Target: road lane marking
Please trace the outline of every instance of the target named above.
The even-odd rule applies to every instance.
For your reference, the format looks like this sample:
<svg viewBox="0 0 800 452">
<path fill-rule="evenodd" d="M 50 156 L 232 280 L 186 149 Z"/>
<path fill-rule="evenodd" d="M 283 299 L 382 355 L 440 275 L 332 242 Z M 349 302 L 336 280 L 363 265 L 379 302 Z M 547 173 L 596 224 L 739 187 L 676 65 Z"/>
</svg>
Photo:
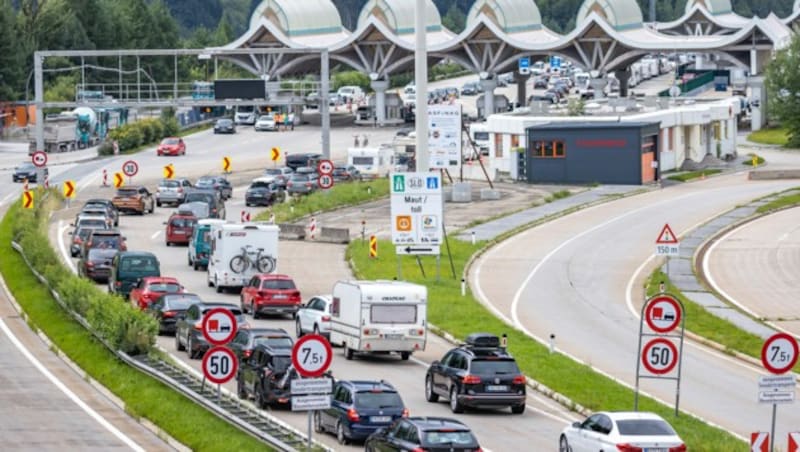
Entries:
<svg viewBox="0 0 800 452">
<path fill-rule="evenodd" d="M 154 240 L 163 232 L 159 230 L 160 231 L 157 231 L 153 234 L 151 236 L 151 240 Z"/>
<path fill-rule="evenodd" d="M 33 355 L 18 339 L 2 319 L 0 319 L 0 328 L 3 332 L 14 345 L 28 360 L 31 364 L 55 386 L 94 420 L 133 450 L 139 452 L 145 452 L 145 449 L 140 446 L 105 419 L 83 401 L 63 383 L 57 378 L 42 364 Z M 8 289 L 3 281 L 3 287 L 7 293 Z"/>
<path fill-rule="evenodd" d="M 75 265 L 72 260 L 71 254 L 68 251 L 64 239 L 64 234 L 70 226 L 63 226 L 63 220 L 59 220 L 57 228 L 57 236 L 58 246 L 64 260 L 67 264 L 72 272 L 77 274 L 77 269 Z"/>
<path fill-rule="evenodd" d="M 14 192 L 7 194 L 1 201 L 0 199 L 0 205 L 3 205 L 13 196 L 17 194 Z"/>
</svg>

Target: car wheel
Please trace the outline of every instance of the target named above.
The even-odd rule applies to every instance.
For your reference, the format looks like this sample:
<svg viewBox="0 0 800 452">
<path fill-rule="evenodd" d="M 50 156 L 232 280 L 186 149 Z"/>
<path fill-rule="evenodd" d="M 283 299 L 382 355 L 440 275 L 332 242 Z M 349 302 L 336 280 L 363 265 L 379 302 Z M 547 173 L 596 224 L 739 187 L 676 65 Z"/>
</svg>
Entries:
<svg viewBox="0 0 800 452">
<path fill-rule="evenodd" d="M 300 319 L 296 319 L 296 323 L 295 321 L 296 327 L 296 337 L 299 338 L 303 336 L 303 332 L 302 330 L 301 323 Z"/>
<path fill-rule="evenodd" d="M 255 405 L 260 409 L 267 409 L 267 403 L 264 397 L 263 392 L 263 385 L 259 384 L 255 389 Z"/>
<path fill-rule="evenodd" d="M 251 301 L 250 308 L 250 310 L 252 314 L 254 320 L 258 319 L 258 314 L 254 305 L 254 302 Z"/>
<path fill-rule="evenodd" d="M 179 333 L 178 335 L 176 331 L 175 338 L 175 347 L 177 351 L 183 351 L 186 349 L 185 348 L 181 343 L 179 337 Z"/>
<path fill-rule="evenodd" d="M 238 375 L 237 378 L 237 395 L 239 399 L 246 399 L 247 397 L 247 393 L 244 386 L 242 379 Z"/>
<path fill-rule="evenodd" d="M 569 446 L 567 438 L 563 435 L 562 435 L 559 441 L 559 452 L 571 452 L 571 447 Z"/>
<path fill-rule="evenodd" d="M 314 431 L 317 433 L 322 433 L 326 432 L 322 424 L 320 412 L 318 410 L 314 412 L 313 420 L 314 422 Z"/>
<path fill-rule="evenodd" d="M 215 276 L 214 284 L 216 292 L 218 293 L 222 293 L 222 288 L 219 284 L 218 282 L 218 278 Z"/>
<path fill-rule="evenodd" d="M 401 352 L 401 359 L 404 360 L 408 360 L 411 354 L 410 352 Z"/>
<path fill-rule="evenodd" d="M 344 343 L 343 344 L 343 352 L 346 360 L 352 360 L 353 358 L 353 350 L 349 348 L 348 344 L 346 342 Z"/>
<path fill-rule="evenodd" d="M 240 307 L 242 311 L 243 314 L 247 314 L 248 313 L 246 303 L 245 305 L 244 297 L 242 294 L 240 297 Z"/>
<path fill-rule="evenodd" d="M 454 384 L 451 388 L 449 395 L 450 395 L 450 408 L 453 413 L 463 413 L 464 409 L 463 405 L 458 401 L 457 394 L 457 388 Z"/>
<path fill-rule="evenodd" d="M 439 396 L 435 393 L 433 389 L 432 376 L 428 375 L 425 381 L 425 396 L 427 401 L 433 403 L 438 402 Z"/>
<path fill-rule="evenodd" d="M 526 406 L 524 403 L 519 405 L 513 406 L 511 406 L 511 412 L 514 414 L 520 414 L 524 413 Z"/>
<path fill-rule="evenodd" d="M 337 431 L 337 441 L 342 445 L 346 445 L 349 443 L 349 439 L 346 437 L 343 425 L 340 420 L 337 424 L 336 433 Z"/>
<path fill-rule="evenodd" d="M 157 207 L 162 207 L 162 205 L 161 201 L 157 201 L 156 204 Z"/>
<path fill-rule="evenodd" d="M 192 265 L 193 265 L 193 269 L 196 271 L 200 270 L 199 269 L 199 263 L 195 261 Z"/>
<path fill-rule="evenodd" d="M 197 358 L 197 354 L 194 349 L 193 344 L 192 336 L 190 332 L 187 336 L 186 347 L 188 356 L 190 360 L 196 359 Z"/>
<path fill-rule="evenodd" d="M 187 265 L 192 266 L 193 264 L 191 257 L 187 252 Z"/>
<path fill-rule="evenodd" d="M 313 328 L 313 334 L 318 335 L 320 334 L 319 326 L 316 323 Z"/>
<path fill-rule="evenodd" d="M 155 209 L 155 207 L 154 203 L 151 203 L 149 211 L 150 214 L 153 214 Z"/>
<path fill-rule="evenodd" d="M 171 242 L 167 241 L 166 242 L 166 246 L 169 247 L 171 246 Z"/>
</svg>

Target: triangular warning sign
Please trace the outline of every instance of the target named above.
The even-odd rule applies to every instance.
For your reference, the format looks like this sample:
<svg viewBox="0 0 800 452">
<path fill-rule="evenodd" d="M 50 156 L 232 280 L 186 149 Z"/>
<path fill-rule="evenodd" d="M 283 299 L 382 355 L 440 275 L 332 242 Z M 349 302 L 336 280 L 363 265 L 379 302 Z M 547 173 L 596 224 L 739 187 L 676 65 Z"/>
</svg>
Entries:
<svg viewBox="0 0 800 452">
<path fill-rule="evenodd" d="M 656 244 L 678 244 L 677 238 L 673 232 L 668 224 L 665 224 L 662 230 L 657 239 Z"/>
</svg>

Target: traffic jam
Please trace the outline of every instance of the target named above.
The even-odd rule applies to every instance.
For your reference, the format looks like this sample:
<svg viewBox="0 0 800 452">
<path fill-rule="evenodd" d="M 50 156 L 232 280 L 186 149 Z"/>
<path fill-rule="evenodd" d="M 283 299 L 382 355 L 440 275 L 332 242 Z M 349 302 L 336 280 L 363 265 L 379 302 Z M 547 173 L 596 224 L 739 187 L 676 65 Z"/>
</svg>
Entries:
<svg viewBox="0 0 800 452">
<path fill-rule="evenodd" d="M 427 287 L 402 281 L 368 281 L 338 280 L 327 294 L 305 294 L 291 275 L 279 273 L 279 226 L 270 223 L 252 222 L 243 213 L 238 223 L 228 219 L 225 203 L 250 206 L 254 187 L 270 195 L 267 205 L 287 199 L 287 186 L 296 173 L 311 173 L 316 182 L 335 167 L 330 161 L 313 166 L 269 168 L 242 194 L 223 176 L 204 176 L 195 181 L 176 177 L 170 164 L 155 191 L 140 185 L 127 185 L 117 176 L 112 199 L 89 198 L 75 215 L 69 251 L 79 275 L 95 281 L 155 318 L 159 326 L 159 346 L 197 370 L 208 382 L 230 388 L 240 399 L 279 416 L 306 413 L 318 438 L 328 436 L 341 447 L 349 445 L 368 450 L 488 450 L 470 426 L 476 413 L 523 415 L 529 405 L 527 380 L 506 348 L 506 337 L 478 331 L 429 362 L 414 361 L 427 367 L 415 390 L 428 405 L 450 411 L 446 416 L 438 410 L 412 411 L 403 399 L 410 397 L 392 383 L 393 366 L 425 351 L 428 344 Z M 629 445 L 619 450 L 684 451 L 684 443 L 665 420 L 652 413 L 598 412 L 582 421 L 573 421 L 559 433 L 558 448 L 564 451 L 594 450 L 603 444 Z M 344 360 L 380 365 L 379 379 L 364 379 L 365 369 L 357 369 L 352 379 L 342 379 L 332 367 L 335 346 Z M 666 323 L 659 331 L 672 331 L 681 312 L 670 304 L 654 308 Z M 653 373 L 671 370 L 662 350 L 656 347 Z M 134 161 L 123 164 L 124 175 L 131 177 L 139 170 Z M 161 226 L 155 234 L 144 234 L 138 227 Z"/>
</svg>

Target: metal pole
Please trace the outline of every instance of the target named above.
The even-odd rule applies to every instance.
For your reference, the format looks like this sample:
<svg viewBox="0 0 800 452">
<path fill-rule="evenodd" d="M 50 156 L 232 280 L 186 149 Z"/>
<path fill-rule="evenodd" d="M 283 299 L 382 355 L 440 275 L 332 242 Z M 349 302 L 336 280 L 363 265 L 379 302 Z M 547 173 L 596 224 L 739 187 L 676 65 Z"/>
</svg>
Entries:
<svg viewBox="0 0 800 452">
<path fill-rule="evenodd" d="M 428 75 L 427 64 L 426 21 L 426 0 L 416 0 L 415 15 L 415 31 L 416 35 L 415 62 L 416 106 L 415 110 L 416 148 L 416 172 L 428 172 L 430 165 L 428 147 L 428 141 L 427 82 Z"/>
<path fill-rule="evenodd" d="M 402 265 L 401 261 L 401 257 L 398 253 L 397 258 L 397 278 L 398 280 L 402 280 L 402 272 L 401 265 Z"/>
<path fill-rule="evenodd" d="M 221 384 L 218 384 L 217 393 L 217 401 L 218 405 L 221 405 Z"/>
<path fill-rule="evenodd" d="M 85 61 L 84 57 L 81 57 L 81 90 L 84 91 L 86 90 L 85 73 Z"/>
<path fill-rule="evenodd" d="M 647 305 L 647 301 L 646 300 L 642 307 L 640 314 L 640 324 L 638 341 L 638 345 L 636 355 L 636 361 L 635 386 L 634 411 L 638 411 L 639 388 L 640 374 L 641 356 L 640 356 L 642 344 L 643 330 L 643 326 L 645 313 L 645 309 Z"/>
<path fill-rule="evenodd" d="M 330 122 L 329 101 L 328 97 L 330 88 L 329 84 L 330 78 L 330 68 L 329 53 L 326 49 L 321 52 L 321 71 L 320 76 L 321 80 L 320 91 L 320 107 L 319 105 L 321 120 L 322 144 L 322 152 L 325 159 L 330 159 L 331 155 L 330 148 Z"/>
<path fill-rule="evenodd" d="M 119 82 L 118 83 L 119 85 L 117 97 L 121 100 L 123 99 L 123 84 L 122 77 L 123 79 L 122 66 L 122 56 L 121 53 L 118 57 L 118 72 L 119 76 L 118 78 Z"/>
<path fill-rule="evenodd" d="M 440 264 L 441 262 L 440 255 L 436 255 L 436 281 L 440 283 L 440 275 L 441 271 L 440 270 Z M 462 289 L 462 295 L 466 295 L 463 293 L 466 290 Z M 464 285 L 462 281 L 462 286 Z M 463 277 L 462 280 L 463 282 Z"/>
<path fill-rule="evenodd" d="M 40 52 L 34 52 L 34 84 L 35 124 L 35 130 L 36 150 L 40 151 L 45 150 L 44 143 L 43 129 L 44 125 L 43 104 L 43 58 Z"/>
<path fill-rule="evenodd" d="M 308 421 L 307 419 L 308 425 L 307 446 L 307 450 L 310 451 L 312 450 L 312 412 L 310 409 L 308 412 Z"/>
<path fill-rule="evenodd" d="M 173 99 L 177 99 L 178 97 L 178 69 L 177 54 L 173 56 L 174 60 L 174 71 L 173 92 Z"/>
<path fill-rule="evenodd" d="M 680 387 L 682 368 L 683 349 L 685 330 L 685 323 L 686 311 L 684 308 L 683 303 L 676 297 L 672 297 L 678 301 L 681 311 L 681 332 L 679 352 L 678 361 L 678 371 L 676 386 L 675 416 L 677 417 L 679 414 Z"/>
<path fill-rule="evenodd" d="M 137 78 L 137 101 L 141 102 L 140 81 L 141 76 L 140 69 L 140 58 L 137 54 L 136 58 L 137 62 L 136 70 Z"/>
<path fill-rule="evenodd" d="M 771 430 L 769 442 L 770 444 L 770 452 L 774 452 L 775 437 L 775 433 L 776 415 L 777 404 L 773 404 L 772 408 Z"/>
</svg>

